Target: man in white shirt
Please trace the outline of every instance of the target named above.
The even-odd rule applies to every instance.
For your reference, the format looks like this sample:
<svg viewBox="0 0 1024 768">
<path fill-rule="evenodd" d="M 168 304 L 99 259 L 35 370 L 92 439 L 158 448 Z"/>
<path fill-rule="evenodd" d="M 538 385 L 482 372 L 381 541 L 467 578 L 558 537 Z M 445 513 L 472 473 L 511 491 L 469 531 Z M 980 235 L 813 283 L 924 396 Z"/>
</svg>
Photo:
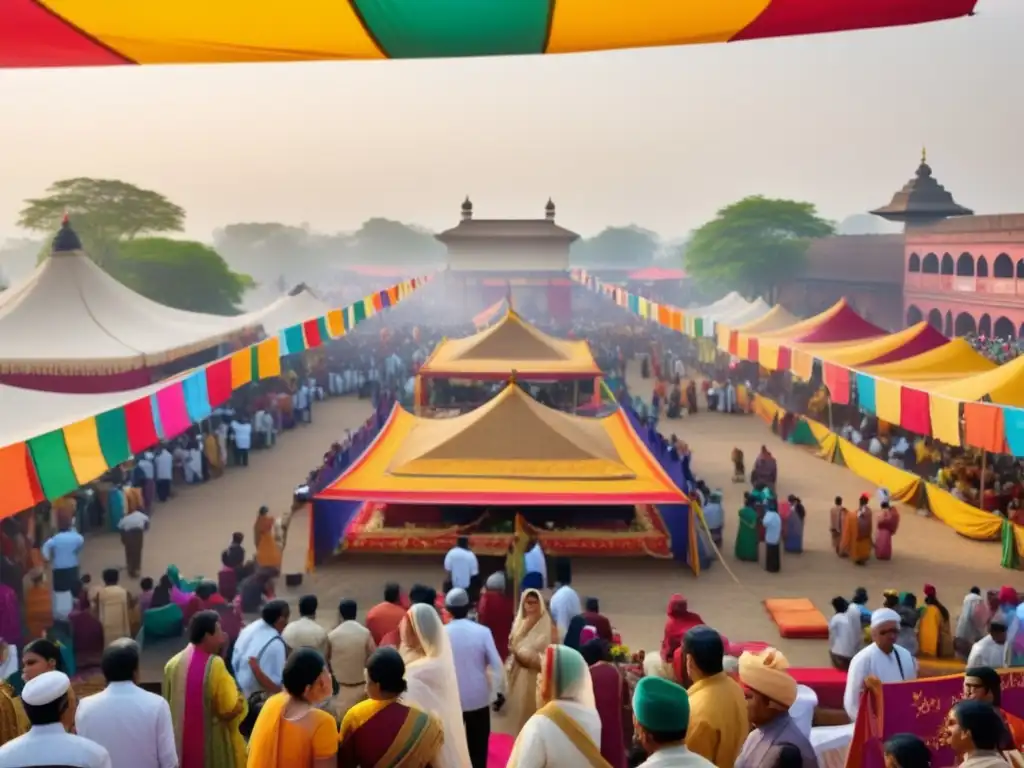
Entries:
<svg viewBox="0 0 1024 768">
<path fill-rule="evenodd" d="M 469 590 L 479 575 L 479 564 L 476 556 L 469 548 L 469 538 L 461 535 L 457 540 L 456 546 L 447 552 L 444 561 L 444 568 L 454 588 Z"/>
<path fill-rule="evenodd" d="M 141 569 L 141 561 L 143 548 L 144 532 L 148 530 L 150 519 L 145 513 L 135 510 L 124 516 L 118 523 L 118 528 L 122 535 L 122 543 L 124 548 L 128 575 L 133 578 L 137 577 Z"/>
<path fill-rule="evenodd" d="M 548 584 L 547 574 L 546 559 L 544 552 L 538 539 L 532 538 L 524 557 L 525 573 L 539 573 L 542 578 L 542 582 L 541 589 L 546 588 Z"/>
<path fill-rule="evenodd" d="M 76 711 L 75 724 L 78 735 L 90 739 L 106 749 L 110 756 L 112 768 L 177 768 L 178 758 L 169 704 L 163 697 L 144 690 L 137 685 L 139 672 L 139 647 L 133 640 L 123 639 L 114 642 L 104 650 L 101 667 L 108 686 L 104 691 L 81 700 Z"/>
<path fill-rule="evenodd" d="M 834 665 L 841 669 L 846 669 L 853 658 L 862 647 L 862 634 L 859 629 L 859 609 L 858 613 L 858 628 L 855 630 L 847 613 L 850 604 L 844 597 L 835 597 L 832 602 L 835 613 L 829 621 L 829 647 Z"/>
<path fill-rule="evenodd" d="M 844 707 L 852 723 L 856 721 L 866 678 L 872 676 L 878 678 L 883 684 L 888 683 L 913 680 L 917 679 L 917 665 L 910 652 L 896 644 L 900 623 L 900 615 L 890 608 L 882 608 L 872 612 L 871 625 L 872 642 L 857 653 L 850 664 L 844 696 Z"/>
<path fill-rule="evenodd" d="M 489 739 L 491 728 L 490 718 L 491 684 L 493 679 L 498 706 L 503 702 L 504 673 L 502 661 L 497 651 L 491 630 L 467 618 L 470 606 L 469 596 L 465 589 L 455 588 L 448 592 L 444 603 L 453 620 L 445 627 L 451 645 L 472 768 L 487 768 Z M 489 681 L 488 669 L 492 676 Z"/>
<path fill-rule="evenodd" d="M 63 672 L 52 671 L 41 674 L 25 684 L 21 698 L 23 706 L 31 727 L 27 733 L 0 746 L 0 768 L 34 768 L 38 767 L 61 768 L 113 768 L 110 755 L 104 747 L 84 737 L 67 733 L 60 719 L 68 707 L 69 678 Z"/>
<path fill-rule="evenodd" d="M 277 599 L 269 602 L 262 608 L 261 619 L 243 628 L 238 637 L 232 655 L 231 664 L 239 687 L 246 698 L 262 690 L 271 695 L 280 691 L 287 652 L 286 644 L 281 634 L 288 622 L 290 610 L 286 601 Z"/>
<path fill-rule="evenodd" d="M 167 501 L 171 494 L 171 488 L 173 476 L 173 455 L 165 445 L 161 445 L 158 449 L 154 459 L 156 487 L 157 498 L 162 502 Z"/>
<path fill-rule="evenodd" d="M 310 391 L 307 385 L 303 382 L 299 387 L 296 393 L 296 407 L 298 414 L 300 423 L 311 423 L 311 412 Z"/>
<path fill-rule="evenodd" d="M 252 426 L 247 420 L 243 419 L 242 421 L 231 421 L 231 430 L 234 437 L 235 455 L 236 465 L 248 467 L 249 456 L 249 452 L 251 448 L 252 430 Z"/>
<path fill-rule="evenodd" d="M 557 586 L 551 598 L 549 607 L 550 615 L 557 625 L 560 639 L 564 640 L 567 631 L 571 620 L 582 613 L 582 605 L 579 595 L 571 586 L 571 568 L 568 559 L 560 558 L 556 563 L 556 570 Z"/>
<path fill-rule="evenodd" d="M 772 501 L 773 506 L 767 508 L 762 520 L 764 531 L 764 538 L 766 547 L 765 566 L 766 570 L 771 573 L 779 573 L 781 561 L 781 543 L 782 522 L 781 518 Z"/>
<path fill-rule="evenodd" d="M 287 625 L 282 632 L 282 637 L 288 648 L 292 651 L 302 647 L 313 648 L 329 659 L 328 633 L 316 620 L 316 614 L 318 607 L 318 598 L 314 595 L 307 595 L 300 598 L 298 608 L 300 616 L 298 620 Z"/>
<path fill-rule="evenodd" d="M 990 667 L 996 669 L 1010 666 L 1005 647 L 1007 632 L 1006 622 L 999 614 L 989 623 L 989 633 L 972 646 L 968 656 L 967 667 Z"/>
</svg>

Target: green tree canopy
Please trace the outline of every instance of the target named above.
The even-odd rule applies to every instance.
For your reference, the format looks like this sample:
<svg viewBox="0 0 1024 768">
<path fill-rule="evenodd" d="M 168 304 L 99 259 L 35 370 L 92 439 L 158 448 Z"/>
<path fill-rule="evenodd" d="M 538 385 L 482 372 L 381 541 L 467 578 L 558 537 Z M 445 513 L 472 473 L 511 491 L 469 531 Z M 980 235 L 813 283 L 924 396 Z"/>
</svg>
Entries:
<svg viewBox="0 0 1024 768">
<path fill-rule="evenodd" d="M 171 307 L 188 311 L 227 315 L 236 314 L 244 292 L 254 285 L 249 276 L 233 272 L 221 256 L 209 246 L 193 241 L 181 241 L 163 238 L 138 238 L 121 244 L 116 277 L 124 284 L 142 295 Z"/>
<path fill-rule="evenodd" d="M 649 265 L 654 259 L 659 247 L 659 239 L 656 233 L 635 225 L 606 228 L 594 237 L 580 240 L 574 243 L 571 250 L 571 259 L 573 263 L 583 266 L 635 266 L 640 267 Z"/>
<path fill-rule="evenodd" d="M 55 231 L 65 213 L 69 214 L 86 250 L 98 264 L 107 268 L 117 257 L 119 243 L 142 235 L 183 231 L 185 211 L 159 193 L 117 180 L 80 177 L 58 181 L 49 187 L 43 197 L 26 200 L 19 217 L 19 226 L 29 230 L 48 233 Z"/>
<path fill-rule="evenodd" d="M 348 245 L 347 262 L 354 264 L 431 265 L 440 263 L 445 259 L 446 249 L 429 230 L 392 219 L 374 217 L 365 221 L 358 230 L 351 235 Z"/>
<path fill-rule="evenodd" d="M 773 303 L 780 284 L 798 275 L 805 267 L 807 249 L 813 239 L 829 236 L 834 232 L 834 224 L 819 217 L 813 203 L 751 196 L 722 208 L 715 218 L 696 230 L 686 246 L 684 261 L 688 275 L 705 286 L 736 290 L 749 297 L 762 296 Z"/>
</svg>

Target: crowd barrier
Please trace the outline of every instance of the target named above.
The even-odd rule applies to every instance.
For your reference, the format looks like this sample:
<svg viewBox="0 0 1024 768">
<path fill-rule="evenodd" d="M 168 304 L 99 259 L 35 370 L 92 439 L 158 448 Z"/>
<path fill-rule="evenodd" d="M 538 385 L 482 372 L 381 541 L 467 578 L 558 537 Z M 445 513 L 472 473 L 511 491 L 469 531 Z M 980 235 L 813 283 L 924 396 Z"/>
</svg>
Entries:
<svg viewBox="0 0 1024 768">
<path fill-rule="evenodd" d="M 894 500 L 929 510 L 933 515 L 962 536 L 979 541 L 1003 541 L 1004 549 L 1003 566 L 1014 567 L 1024 560 L 1024 526 L 1012 524 L 1000 515 L 979 509 L 956 498 L 946 491 L 910 472 L 897 468 L 861 449 L 830 430 L 826 425 L 799 414 L 793 414 L 794 425 L 789 438 L 791 442 L 801 442 L 799 425 L 805 425 L 818 449 L 817 455 L 830 463 L 842 464 L 859 477 L 876 486 L 887 488 Z M 786 410 L 772 400 L 759 395 L 750 395 L 750 410 L 770 426 L 777 426 L 787 414 Z"/>
</svg>

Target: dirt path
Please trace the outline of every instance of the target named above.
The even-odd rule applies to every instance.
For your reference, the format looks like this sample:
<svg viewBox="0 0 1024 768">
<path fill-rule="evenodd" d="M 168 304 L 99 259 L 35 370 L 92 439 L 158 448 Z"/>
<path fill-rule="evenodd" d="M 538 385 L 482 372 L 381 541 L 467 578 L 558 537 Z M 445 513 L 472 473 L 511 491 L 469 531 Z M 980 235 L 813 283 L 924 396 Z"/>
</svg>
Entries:
<svg viewBox="0 0 1024 768">
<path fill-rule="evenodd" d="M 894 541 L 894 560 L 858 567 L 832 554 L 827 515 L 835 494 L 854 504 L 860 492 L 876 490 L 842 467 L 827 464 L 803 449 L 779 441 L 757 417 L 701 413 L 689 419 L 663 423 L 663 431 L 677 434 L 692 446 L 695 473 L 724 491 L 726 512 L 726 561 L 739 583 L 717 562 L 697 579 L 670 560 L 575 560 L 575 587 L 582 596 L 596 596 L 631 649 L 658 647 L 667 600 L 674 591 L 687 595 L 692 609 L 733 640 L 761 640 L 779 645 L 796 665 L 827 665 L 826 642 L 782 640 L 760 603 L 769 597 L 808 597 L 829 617 L 831 598 L 839 593 L 848 597 L 857 586 L 868 588 L 873 606 L 879 603 L 882 590 L 890 588 L 920 592 L 925 581 L 937 585 L 939 596 L 956 616 L 964 594 L 971 586 L 992 587 L 1009 581 L 999 565 L 999 545 L 965 540 L 936 520 L 917 517 L 911 509 L 903 509 L 901 527 Z M 318 460 L 331 442 L 366 418 L 369 410 L 366 402 L 343 397 L 317 405 L 313 424 L 284 434 L 276 449 L 253 454 L 250 468 L 231 470 L 225 477 L 202 486 L 179 489 L 175 499 L 157 509 L 145 547 L 143 574 L 156 576 L 172 562 L 186 575 L 217 573 L 220 553 L 235 530 L 244 532 L 250 550 L 252 524 L 258 507 L 265 503 L 278 515 L 287 509 L 293 487 Z M 738 445 L 750 459 L 766 443 L 779 461 L 779 493 L 800 495 L 807 509 L 804 554 L 783 556 L 781 573 L 769 574 L 759 565 L 735 561 L 731 551 L 743 486 L 731 483 L 730 452 Z M 362 612 L 379 600 L 384 581 L 397 580 L 406 588 L 417 581 L 440 587 L 443 575 L 439 558 L 399 555 L 342 557 L 306 577 L 304 587 L 284 594 L 292 600 L 311 591 L 321 597 L 321 623 L 332 625 L 336 603 L 343 597 L 356 598 Z M 89 539 L 83 559 L 84 570 L 96 574 L 104 567 L 124 563 L 119 540 L 110 534 Z M 292 523 L 285 559 L 285 572 L 303 570 L 309 516 L 301 512 Z M 636 392 L 646 394 L 645 382 L 630 376 Z"/>
</svg>

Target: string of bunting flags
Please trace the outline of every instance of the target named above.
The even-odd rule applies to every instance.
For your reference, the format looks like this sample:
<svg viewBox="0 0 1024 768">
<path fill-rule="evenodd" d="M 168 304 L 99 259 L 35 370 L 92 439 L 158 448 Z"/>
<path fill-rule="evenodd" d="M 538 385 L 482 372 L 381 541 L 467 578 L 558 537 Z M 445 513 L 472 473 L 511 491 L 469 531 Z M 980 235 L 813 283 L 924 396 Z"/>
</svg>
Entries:
<svg viewBox="0 0 1024 768">
<path fill-rule="evenodd" d="M 278 333 L 210 363 L 148 388 L 148 393 L 126 392 L 127 402 L 62 427 L 0 447 L 0 520 L 47 500 L 55 500 L 100 477 L 109 470 L 161 441 L 176 438 L 228 401 L 234 392 L 248 384 L 281 376 L 283 357 L 318 348 L 326 342 L 341 338 L 360 323 L 408 298 L 432 278 L 428 276 L 402 281 L 348 305 L 287 328 Z"/>
<path fill-rule="evenodd" d="M 947 445 L 982 449 L 992 453 L 1024 457 L 1024 408 L 979 400 L 966 400 L 875 375 L 813 356 L 813 363 L 820 366 L 823 381 L 834 404 L 846 406 L 855 402 L 861 410 L 915 434 L 931 437 Z M 573 270 L 572 278 L 589 289 L 605 296 L 642 318 L 692 337 L 703 338 L 716 335 L 715 323 L 701 318 L 688 318 L 683 310 L 638 296 L 619 286 L 606 283 L 584 270 Z M 747 358 L 752 362 L 758 363 L 757 338 L 751 337 Z M 1022 358 L 1005 365 L 1021 367 L 1021 383 L 1024 387 L 1024 363 Z M 779 332 L 774 332 L 773 343 L 778 343 Z M 783 369 L 790 369 L 790 365 L 779 365 Z"/>
</svg>

